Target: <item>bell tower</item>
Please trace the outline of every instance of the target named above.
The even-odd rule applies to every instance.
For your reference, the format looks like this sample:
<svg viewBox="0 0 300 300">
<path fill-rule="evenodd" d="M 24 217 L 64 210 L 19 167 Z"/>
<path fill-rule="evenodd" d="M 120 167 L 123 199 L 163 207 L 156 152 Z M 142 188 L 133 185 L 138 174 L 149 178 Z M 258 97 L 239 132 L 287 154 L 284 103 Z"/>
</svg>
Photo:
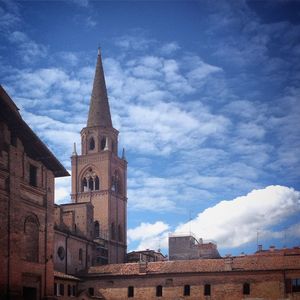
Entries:
<svg viewBox="0 0 300 300">
<path fill-rule="evenodd" d="M 96 68 L 88 116 L 87 125 L 81 131 L 81 155 L 77 155 L 75 147 L 72 156 L 72 201 L 76 203 L 81 202 L 91 202 L 94 207 L 94 237 L 105 241 L 108 249 L 108 263 L 121 263 L 125 262 L 127 247 L 127 165 L 124 154 L 124 150 L 121 159 L 118 155 L 118 131 L 113 127 L 111 117 L 100 50 L 99 48 L 98 52 Z"/>
</svg>

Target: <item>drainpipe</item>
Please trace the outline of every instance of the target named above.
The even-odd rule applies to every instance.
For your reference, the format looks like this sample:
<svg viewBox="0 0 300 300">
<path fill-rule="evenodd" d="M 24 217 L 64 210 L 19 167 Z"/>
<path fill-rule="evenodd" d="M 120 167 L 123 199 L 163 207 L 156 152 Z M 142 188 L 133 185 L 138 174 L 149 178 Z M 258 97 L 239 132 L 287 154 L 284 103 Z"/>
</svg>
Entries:
<svg viewBox="0 0 300 300">
<path fill-rule="evenodd" d="M 11 187 L 10 189 L 11 182 L 12 176 L 11 178 L 10 171 L 11 173 L 10 166 L 11 152 L 9 148 L 8 155 L 8 166 L 9 174 L 8 181 L 9 181 L 7 185 L 9 197 L 8 198 L 8 208 L 7 223 L 8 221 L 7 228 L 7 255 L 8 253 L 7 262 L 7 299 L 9 300 L 10 298 L 10 269 L 11 249 L 10 236 L 11 228 L 10 224 L 11 220 L 10 216 L 11 210 Z"/>
</svg>

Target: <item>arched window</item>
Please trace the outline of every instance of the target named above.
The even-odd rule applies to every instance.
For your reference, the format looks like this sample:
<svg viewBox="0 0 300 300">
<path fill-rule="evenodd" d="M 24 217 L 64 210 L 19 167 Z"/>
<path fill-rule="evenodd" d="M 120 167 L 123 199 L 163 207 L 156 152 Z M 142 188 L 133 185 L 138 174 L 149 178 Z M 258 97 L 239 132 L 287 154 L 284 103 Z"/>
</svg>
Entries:
<svg viewBox="0 0 300 300">
<path fill-rule="evenodd" d="M 61 246 L 60 246 L 57 251 L 57 254 L 60 259 L 60 260 L 64 260 L 65 256 L 65 249 Z"/>
<path fill-rule="evenodd" d="M 111 150 L 114 154 L 115 152 L 115 145 L 113 141 L 111 143 Z"/>
<path fill-rule="evenodd" d="M 100 147 L 101 145 L 101 150 L 104 150 L 106 145 L 106 137 L 103 137 L 101 140 Z"/>
<path fill-rule="evenodd" d="M 90 191 L 94 190 L 94 182 L 93 178 L 90 177 L 88 181 L 88 187 Z"/>
<path fill-rule="evenodd" d="M 94 224 L 94 237 L 96 238 L 100 236 L 100 226 L 98 221 L 95 221 Z"/>
<path fill-rule="evenodd" d="M 83 251 L 80 247 L 78 254 L 79 252 L 79 256 L 77 257 L 79 257 L 79 261 L 82 262 L 83 260 Z"/>
<path fill-rule="evenodd" d="M 89 150 L 94 150 L 95 148 L 95 142 L 93 137 L 91 137 L 89 141 Z"/>
<path fill-rule="evenodd" d="M 99 181 L 99 179 L 97 175 L 95 178 L 95 190 L 99 190 L 100 186 Z"/>
<path fill-rule="evenodd" d="M 121 177 L 118 171 L 116 170 L 114 173 L 113 177 L 112 178 L 111 186 L 111 190 L 119 194 L 122 194 L 122 188 Z"/>
<path fill-rule="evenodd" d="M 93 168 L 89 168 L 87 172 L 85 174 L 82 179 L 82 184 L 81 182 L 82 187 L 82 189 L 81 187 L 82 192 L 86 192 L 90 191 L 99 190 L 100 188 L 100 182 L 99 178 L 96 174 L 92 169 Z"/>
<path fill-rule="evenodd" d="M 121 243 L 123 240 L 123 233 L 121 225 L 119 223 L 118 228 L 118 239 Z"/>
<path fill-rule="evenodd" d="M 111 239 L 115 240 L 115 225 L 113 221 L 111 224 Z"/>
<path fill-rule="evenodd" d="M 83 178 L 82 183 L 82 192 L 88 191 L 87 181 L 86 178 Z"/>
<path fill-rule="evenodd" d="M 25 219 L 24 226 L 24 246 L 23 250 L 24 252 L 24 256 L 27 261 L 36 262 L 38 262 L 39 258 L 39 224 L 38 219 L 34 216 L 29 216 Z"/>
</svg>

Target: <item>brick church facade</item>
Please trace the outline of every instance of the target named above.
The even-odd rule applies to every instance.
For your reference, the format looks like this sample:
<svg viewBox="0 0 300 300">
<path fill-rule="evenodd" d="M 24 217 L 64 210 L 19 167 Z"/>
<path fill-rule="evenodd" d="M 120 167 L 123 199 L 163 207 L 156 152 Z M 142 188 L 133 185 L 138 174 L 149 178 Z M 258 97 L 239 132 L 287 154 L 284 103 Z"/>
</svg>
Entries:
<svg viewBox="0 0 300 300">
<path fill-rule="evenodd" d="M 23 120 L 16 106 L 0 85 L 0 275 L 0 299 L 20 300 L 61 299 L 76 299 L 80 300 L 97 299 L 109 300 L 128 299 L 165 299 L 169 300 L 186 299 L 220 299 L 300 299 L 300 248 L 259 250 L 256 254 L 233 257 L 220 257 L 215 248 L 203 249 L 197 245 L 197 255 L 192 252 L 187 254 L 176 246 L 175 257 L 179 255 L 182 260 L 143 261 L 127 263 L 127 164 L 124 153 L 119 158 L 118 139 L 118 131 L 113 127 L 107 94 L 101 56 L 98 51 L 95 75 L 86 127 L 81 130 L 81 153 L 78 155 L 75 145 L 71 159 L 72 165 L 71 203 L 59 205 L 54 204 L 54 178 L 69 175 L 66 170 Z M 214 253 L 214 258 L 207 256 L 207 250 Z"/>
</svg>

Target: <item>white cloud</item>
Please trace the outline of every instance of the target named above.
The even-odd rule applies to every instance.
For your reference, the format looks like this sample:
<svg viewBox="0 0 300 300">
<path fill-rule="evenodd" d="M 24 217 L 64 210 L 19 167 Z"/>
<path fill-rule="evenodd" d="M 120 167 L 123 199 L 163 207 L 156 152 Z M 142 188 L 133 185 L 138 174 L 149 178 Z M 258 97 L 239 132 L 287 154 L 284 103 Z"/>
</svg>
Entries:
<svg viewBox="0 0 300 300">
<path fill-rule="evenodd" d="M 162 46 L 160 50 L 161 53 L 165 55 L 169 55 L 175 52 L 175 51 L 180 49 L 180 47 L 177 42 L 169 42 L 171 43 L 167 43 L 163 45 Z"/>
<path fill-rule="evenodd" d="M 187 223 L 179 225 L 176 229 L 176 233 L 183 232 L 189 232 L 190 228 L 196 235 L 205 239 L 212 239 L 216 241 L 220 247 L 237 247 L 251 241 L 255 240 L 257 231 L 264 232 L 270 231 L 273 236 L 277 232 L 270 228 L 281 223 L 300 211 L 300 192 L 294 190 L 294 189 L 282 186 L 269 186 L 263 189 L 254 190 L 245 196 L 238 197 L 230 201 L 222 201 L 212 207 L 206 209 L 202 212 L 193 220 Z"/>
<path fill-rule="evenodd" d="M 127 233 L 128 237 L 128 243 L 137 241 L 139 244 L 136 250 L 140 250 L 151 249 L 155 250 L 159 248 L 166 248 L 166 243 L 169 229 L 169 225 L 161 221 L 158 221 L 152 224 L 150 223 L 142 223 L 134 229 L 129 229 Z"/>
<path fill-rule="evenodd" d="M 18 31 L 13 31 L 13 32 L 9 34 L 8 38 L 11 43 L 15 44 L 18 50 L 19 55 L 25 63 L 31 64 L 35 61 L 40 58 L 45 58 L 47 54 L 47 50 L 46 46 L 37 43 L 29 38 L 24 32 Z"/>
<path fill-rule="evenodd" d="M 55 202 L 56 204 L 69 203 L 71 202 L 70 194 L 71 192 L 71 178 L 70 176 L 68 177 L 64 177 L 56 178 L 55 181 Z M 70 172 L 72 171 L 68 170 L 69 173 L 72 173 Z"/>
</svg>

